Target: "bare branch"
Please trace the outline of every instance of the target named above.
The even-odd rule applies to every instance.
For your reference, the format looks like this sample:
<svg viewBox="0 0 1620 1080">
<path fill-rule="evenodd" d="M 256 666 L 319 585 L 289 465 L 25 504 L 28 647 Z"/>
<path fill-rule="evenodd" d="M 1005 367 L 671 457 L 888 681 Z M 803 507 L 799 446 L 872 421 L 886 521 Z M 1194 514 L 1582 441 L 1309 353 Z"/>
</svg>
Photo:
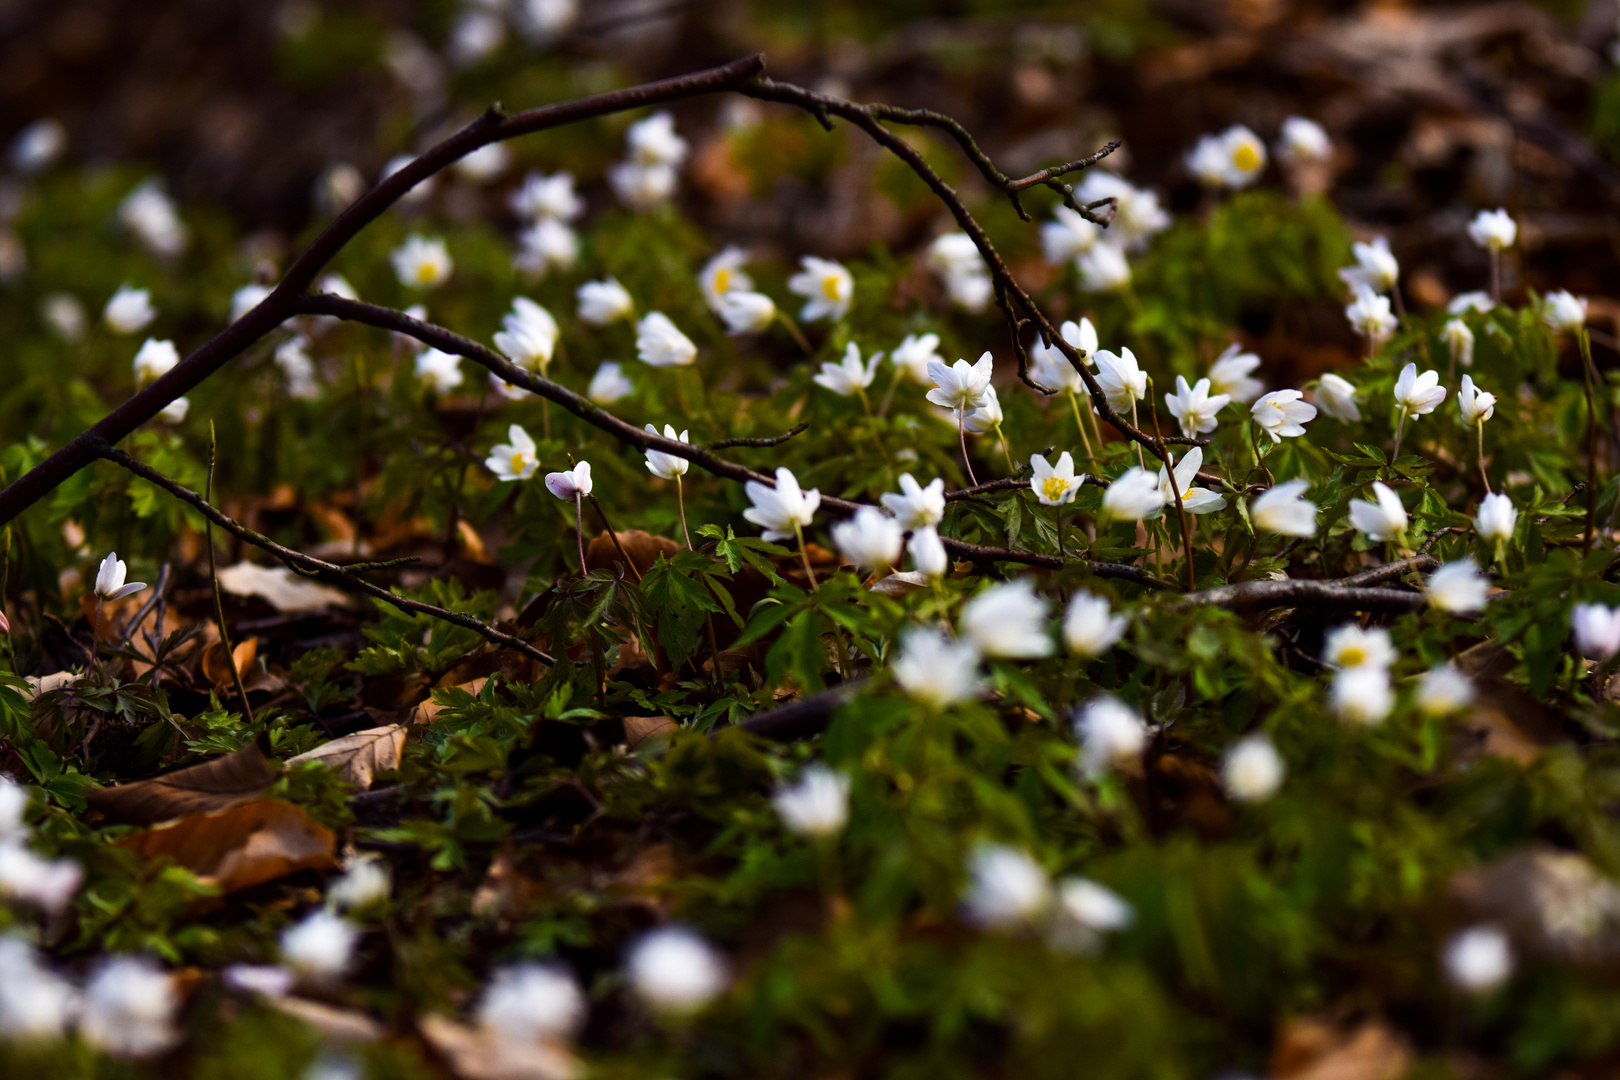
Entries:
<svg viewBox="0 0 1620 1080">
<path fill-rule="evenodd" d="M 1170 610 L 1183 611 L 1199 605 L 1217 606 L 1240 612 L 1262 609 L 1308 605 L 1339 610 L 1379 612 L 1406 612 L 1423 606 L 1428 602 L 1425 594 L 1398 589 L 1346 586 L 1340 582 L 1317 580 L 1285 580 L 1244 582 L 1185 594 L 1167 606 Z"/>
<path fill-rule="evenodd" d="M 706 449 L 713 450 L 736 447 L 764 448 L 777 446 L 808 430 L 809 422 L 803 422 L 777 436 L 748 438 L 744 437 L 721 439 L 702 444 Z"/>
<path fill-rule="evenodd" d="M 1019 191 L 1055 180 L 1065 174 L 1091 167 L 1116 150 L 1123 144 L 1116 140 L 1105 144 L 1102 148 L 1090 155 L 1061 165 L 1048 168 L 1021 179 L 1009 181 L 1006 186 L 1010 191 Z"/>
</svg>

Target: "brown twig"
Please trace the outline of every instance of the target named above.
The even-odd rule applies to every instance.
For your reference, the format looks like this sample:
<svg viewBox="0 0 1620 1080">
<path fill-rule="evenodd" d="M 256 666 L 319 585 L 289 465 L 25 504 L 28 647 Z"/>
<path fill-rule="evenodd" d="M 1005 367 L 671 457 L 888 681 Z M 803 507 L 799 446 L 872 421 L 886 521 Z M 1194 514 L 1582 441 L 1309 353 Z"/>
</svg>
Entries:
<svg viewBox="0 0 1620 1080">
<path fill-rule="evenodd" d="M 809 422 L 802 422 L 792 428 L 776 436 L 764 437 L 742 437 L 721 439 L 702 444 L 703 448 L 710 450 L 717 450 L 736 447 L 767 448 L 777 446 L 809 429 Z"/>
<path fill-rule="evenodd" d="M 249 727 L 255 727 L 256 723 L 230 639 L 225 618 L 212 537 L 212 520 L 205 515 L 205 544 L 207 551 L 212 593 L 221 646 L 233 677 L 233 682 L 242 703 L 243 713 Z M 210 420 L 210 440 L 206 483 L 203 502 L 211 506 L 212 485 L 216 460 L 216 441 L 214 425 Z"/>
</svg>

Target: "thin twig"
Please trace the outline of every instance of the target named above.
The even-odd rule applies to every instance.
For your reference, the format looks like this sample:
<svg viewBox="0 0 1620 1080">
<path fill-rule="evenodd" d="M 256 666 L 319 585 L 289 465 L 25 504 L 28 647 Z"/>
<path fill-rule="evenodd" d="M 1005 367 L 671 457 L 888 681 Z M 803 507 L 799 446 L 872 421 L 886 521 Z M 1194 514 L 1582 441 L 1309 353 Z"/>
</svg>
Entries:
<svg viewBox="0 0 1620 1080">
<path fill-rule="evenodd" d="M 207 551 L 212 592 L 221 645 L 243 708 L 243 713 L 250 728 L 255 727 L 256 723 L 230 639 L 224 613 L 222 598 L 212 537 L 212 520 L 205 516 L 205 543 Z M 202 501 L 211 506 L 212 483 L 216 460 L 216 442 L 214 424 L 210 420 L 210 439 L 206 485 Z"/>
<path fill-rule="evenodd" d="M 705 450 L 716 450 L 737 447 L 765 448 L 777 446 L 808 430 L 809 422 L 802 422 L 787 431 L 775 436 L 763 437 L 741 437 L 722 439 L 700 444 Z"/>
</svg>

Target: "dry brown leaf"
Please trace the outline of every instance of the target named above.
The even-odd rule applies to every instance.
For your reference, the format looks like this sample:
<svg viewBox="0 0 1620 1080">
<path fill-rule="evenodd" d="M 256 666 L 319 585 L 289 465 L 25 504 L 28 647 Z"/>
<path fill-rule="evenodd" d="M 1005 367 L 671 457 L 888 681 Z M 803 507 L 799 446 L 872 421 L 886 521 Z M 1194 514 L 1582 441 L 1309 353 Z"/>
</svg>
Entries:
<svg viewBox="0 0 1620 1080">
<path fill-rule="evenodd" d="M 410 716 L 412 725 L 433 723 L 446 707 L 440 704 L 431 697 L 421 702 L 411 710 Z M 456 684 L 456 688 L 464 690 L 477 697 L 488 680 L 486 676 L 473 679 L 464 683 Z"/>
<path fill-rule="evenodd" d="M 626 530 L 618 533 L 619 540 L 637 571 L 644 575 L 650 570 L 660 555 L 672 556 L 681 550 L 681 545 L 669 538 L 653 535 L 640 530 Z M 624 562 L 608 533 L 604 531 L 590 541 L 586 553 L 586 565 L 590 570 L 609 569 L 615 564 Z"/>
<path fill-rule="evenodd" d="M 222 590 L 238 596 L 257 596 L 267 601 L 279 611 L 285 613 L 297 613 L 322 610 L 329 606 L 341 606 L 347 603 L 347 596 L 339 590 L 299 576 L 284 566 L 269 567 L 244 562 L 219 570 L 218 577 Z"/>
<path fill-rule="evenodd" d="M 294 805 L 277 800 L 259 799 L 215 813 L 191 815 L 120 841 L 120 845 L 148 858 L 167 856 L 227 894 L 306 869 L 336 869 L 334 835 Z"/>
<path fill-rule="evenodd" d="M 200 664 L 203 675 L 220 691 L 228 691 L 234 688 L 235 682 L 230 663 L 226 660 L 223 643 L 216 640 L 208 645 L 203 652 Z M 232 649 L 231 656 L 236 672 L 246 679 L 256 658 L 258 640 L 256 636 L 241 641 Z"/>
<path fill-rule="evenodd" d="M 649 739 L 676 731 L 680 726 L 668 716 L 652 716 L 650 717 L 626 717 L 623 721 L 626 745 L 633 749 Z"/>
<path fill-rule="evenodd" d="M 1319 1018 L 1287 1020 L 1279 1031 L 1270 1070 L 1275 1080 L 1395 1080 L 1405 1074 L 1412 1060 L 1412 1050 L 1406 1039 L 1381 1019 L 1369 1019 L 1354 1028 L 1342 1027 Z"/>
<path fill-rule="evenodd" d="M 423 1037 L 449 1064 L 453 1072 L 463 1080 L 570 1080 L 580 1074 L 580 1061 L 567 1049 L 558 1042 L 523 1043 L 491 1036 L 483 1030 L 459 1023 L 437 1014 L 429 1014 L 420 1018 L 418 1025 Z"/>
<path fill-rule="evenodd" d="M 504 921 L 522 916 L 530 909 L 540 890 L 536 883 L 518 870 L 514 858 L 514 847 L 509 836 L 503 842 L 474 895 L 471 908 L 474 914 L 483 917 L 494 917 Z"/>
<path fill-rule="evenodd" d="M 306 998 L 294 996 L 283 996 L 263 999 L 269 1006 L 306 1024 L 325 1037 L 341 1042 L 376 1042 L 385 1035 L 385 1027 L 369 1016 L 356 1010 L 340 1008 Z"/>
<path fill-rule="evenodd" d="M 256 799 L 274 782 L 275 771 L 254 742 L 236 752 L 150 780 L 140 781 L 89 791 L 89 804 L 113 822 L 142 825 L 148 825 L 189 815 L 210 813 Z"/>
<path fill-rule="evenodd" d="M 340 770 L 344 780 L 361 790 L 369 790 L 375 773 L 398 768 L 406 736 L 405 728 L 399 723 L 360 731 L 328 742 L 287 760 L 288 766 L 304 762 L 316 761 Z"/>
</svg>

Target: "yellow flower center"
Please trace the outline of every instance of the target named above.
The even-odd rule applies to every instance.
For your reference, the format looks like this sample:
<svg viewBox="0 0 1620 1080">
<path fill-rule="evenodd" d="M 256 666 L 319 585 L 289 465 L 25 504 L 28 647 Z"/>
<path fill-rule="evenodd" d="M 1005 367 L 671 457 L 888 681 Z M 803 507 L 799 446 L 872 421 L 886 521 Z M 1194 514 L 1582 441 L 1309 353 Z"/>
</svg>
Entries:
<svg viewBox="0 0 1620 1080">
<path fill-rule="evenodd" d="M 418 284 L 431 284 L 436 280 L 437 274 L 435 266 L 430 262 L 424 261 L 419 263 L 416 269 L 415 279 Z"/>
<path fill-rule="evenodd" d="M 1239 170 L 1247 172 L 1257 169 L 1261 164 L 1258 150 L 1251 142 L 1243 142 L 1232 152 L 1232 163 Z"/>
<path fill-rule="evenodd" d="M 836 301 L 840 298 L 842 281 L 841 277 L 837 275 L 829 275 L 823 278 L 822 286 L 824 294 L 827 299 Z"/>
<path fill-rule="evenodd" d="M 1361 646 L 1351 646 L 1342 651 L 1339 658 L 1342 666 L 1347 667 L 1354 667 L 1363 664 L 1368 658 L 1366 651 Z"/>
<path fill-rule="evenodd" d="M 1069 485 L 1068 481 L 1058 476 L 1049 476 L 1042 483 L 1042 490 L 1046 499 L 1051 502 L 1058 502 L 1067 492 Z"/>
<path fill-rule="evenodd" d="M 720 267 L 714 272 L 713 283 L 714 291 L 722 294 L 729 291 L 732 272 L 729 267 Z"/>
<path fill-rule="evenodd" d="M 518 473 L 523 470 L 525 463 L 525 459 L 522 452 L 514 452 L 511 457 L 510 467 L 512 472 Z"/>
</svg>

